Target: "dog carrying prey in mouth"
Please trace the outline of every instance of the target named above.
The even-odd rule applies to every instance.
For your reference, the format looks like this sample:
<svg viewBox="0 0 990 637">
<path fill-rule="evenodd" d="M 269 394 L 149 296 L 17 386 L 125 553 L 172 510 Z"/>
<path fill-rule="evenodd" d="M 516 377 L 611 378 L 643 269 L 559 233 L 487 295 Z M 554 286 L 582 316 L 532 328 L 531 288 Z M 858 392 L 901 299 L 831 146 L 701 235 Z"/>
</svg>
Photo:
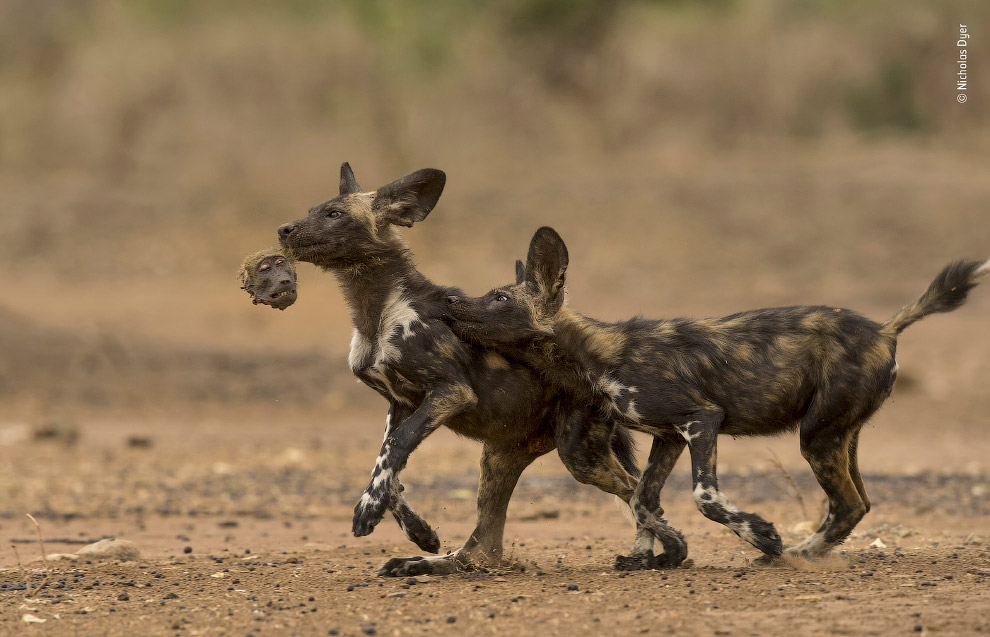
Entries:
<svg viewBox="0 0 990 637">
<path fill-rule="evenodd" d="M 531 367 L 508 361 L 499 354 L 460 340 L 446 324 L 447 297 L 461 291 L 433 283 L 418 270 L 399 230 L 424 221 L 436 205 L 446 182 L 444 172 L 424 168 L 369 192 L 360 188 L 348 163 L 341 167 L 338 195 L 311 208 L 306 216 L 278 228 L 280 244 L 299 260 L 308 262 L 336 276 L 353 320 L 349 365 L 359 380 L 380 394 L 389 404 L 384 438 L 368 485 L 355 507 L 352 530 L 356 536 L 368 535 L 390 510 L 407 537 L 423 550 L 437 553 L 440 543 L 435 531 L 407 505 L 399 477 L 413 451 L 441 425 L 483 444 L 479 485 L 477 526 L 462 547 L 444 556 L 392 558 L 378 572 L 383 575 L 443 574 L 474 566 L 493 566 L 500 563 L 507 506 L 519 476 L 536 458 L 556 448 L 565 465 L 576 478 L 630 502 L 637 476 L 629 433 L 586 402 L 562 401 Z M 648 517 L 639 531 L 652 542 L 660 523 Z"/>
</svg>

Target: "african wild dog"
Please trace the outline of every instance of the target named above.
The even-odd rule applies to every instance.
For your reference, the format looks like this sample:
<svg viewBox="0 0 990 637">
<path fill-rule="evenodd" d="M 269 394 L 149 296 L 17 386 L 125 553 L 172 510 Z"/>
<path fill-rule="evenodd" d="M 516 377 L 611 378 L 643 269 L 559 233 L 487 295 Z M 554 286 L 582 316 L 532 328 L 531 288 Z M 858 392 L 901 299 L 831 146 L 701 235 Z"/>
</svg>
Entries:
<svg viewBox="0 0 990 637">
<path fill-rule="evenodd" d="M 254 304 L 260 304 L 283 310 L 292 305 L 297 300 L 297 279 L 293 260 L 286 255 L 283 250 L 269 248 L 249 254 L 245 257 L 238 271 L 238 277 L 241 281 L 241 288 L 249 294 Z"/>
<path fill-rule="evenodd" d="M 412 451 L 440 425 L 483 443 L 477 527 L 460 550 L 442 557 L 393 558 L 378 573 L 388 575 L 447 573 L 471 563 L 491 564 L 500 560 L 507 503 L 521 473 L 535 458 L 554 449 L 561 436 L 560 457 L 578 479 L 629 500 L 636 484 L 631 442 L 627 430 L 612 431 L 611 422 L 583 403 L 573 406 L 557 401 L 535 372 L 496 353 L 458 340 L 443 320 L 448 295 L 461 294 L 457 289 L 436 285 L 418 271 L 396 228 L 423 221 L 435 206 L 445 184 L 444 172 L 422 169 L 371 192 L 361 191 L 348 164 L 341 167 L 339 195 L 312 208 L 307 217 L 278 228 L 280 242 L 294 257 L 335 273 L 341 286 L 354 326 L 349 362 L 355 375 L 390 401 L 385 436 L 369 485 L 354 510 L 353 533 L 359 536 L 370 534 L 388 509 L 405 506 L 398 477 Z M 399 517 L 405 534 L 425 550 L 436 552 L 440 543 L 427 524 L 412 534 Z M 584 447 L 575 437 L 561 435 L 592 421 L 595 434 Z M 425 543 L 419 535 L 428 531 L 432 536 Z"/>
<path fill-rule="evenodd" d="M 722 523 L 769 556 L 781 556 L 783 546 L 772 524 L 753 514 L 737 510 L 718 489 L 716 473 L 716 435 L 772 435 L 799 428 L 801 449 L 829 500 L 829 514 L 818 531 L 786 552 L 802 556 L 820 556 L 845 539 L 871 506 L 857 465 L 857 445 L 860 428 L 890 394 L 898 368 L 895 358 L 896 336 L 909 325 L 931 313 L 950 311 L 960 306 L 980 278 L 990 273 L 990 262 L 959 261 L 945 267 L 921 298 L 881 325 L 843 308 L 801 306 L 754 310 L 714 319 L 631 320 L 609 324 L 577 314 L 564 306 L 564 283 L 568 259 L 566 247 L 556 232 L 544 226 L 531 241 L 526 267 L 517 264 L 517 284 L 494 289 L 480 298 L 449 297 L 452 327 L 457 334 L 542 370 L 544 376 L 580 399 L 597 402 L 627 426 L 656 436 L 635 497 L 662 516 L 658 493 L 686 444 L 690 451 L 696 505 L 706 517 Z M 644 566 L 650 566 L 652 543 L 637 545 L 630 560 L 641 557 Z M 675 557 L 667 556 L 663 563 L 677 563 Z"/>
</svg>

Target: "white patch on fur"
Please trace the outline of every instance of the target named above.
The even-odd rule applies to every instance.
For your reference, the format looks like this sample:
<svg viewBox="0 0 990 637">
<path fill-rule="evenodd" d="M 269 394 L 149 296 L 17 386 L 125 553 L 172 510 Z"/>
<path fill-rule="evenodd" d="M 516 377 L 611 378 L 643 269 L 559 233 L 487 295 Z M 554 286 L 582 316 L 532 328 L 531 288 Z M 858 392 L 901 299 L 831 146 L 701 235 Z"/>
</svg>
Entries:
<svg viewBox="0 0 990 637">
<path fill-rule="evenodd" d="M 605 394 L 610 397 L 613 401 L 619 397 L 626 388 L 626 387 L 616 380 L 606 375 L 600 378 L 598 382 L 598 389 Z"/>
<path fill-rule="evenodd" d="M 404 288 L 396 286 L 390 293 L 386 300 L 382 313 L 378 337 L 379 351 L 375 361 L 391 362 L 399 360 L 401 355 L 397 346 L 391 343 L 392 337 L 398 333 L 404 340 L 413 335 L 412 324 L 420 321 L 419 316 L 404 295 Z"/>
<path fill-rule="evenodd" d="M 675 425 L 675 429 L 683 436 L 689 445 L 692 441 L 692 440 L 700 436 L 701 431 L 693 434 L 691 432 L 691 426 L 700 423 L 700 421 L 691 421 L 682 425 Z"/>
<path fill-rule="evenodd" d="M 728 513 L 738 513 L 739 509 L 727 500 L 724 494 L 712 488 L 706 488 L 699 484 L 695 487 L 693 494 L 696 503 L 700 511 L 705 506 L 715 505 L 720 507 Z M 743 540 L 755 546 L 759 538 L 753 531 L 749 520 L 742 520 L 738 522 L 728 522 L 724 525 L 733 531 Z M 710 499 L 701 499 L 704 494 L 710 495 Z"/>
<path fill-rule="evenodd" d="M 815 532 L 800 543 L 788 549 L 786 553 L 799 556 L 805 554 L 808 556 L 817 556 L 826 553 L 829 548 L 824 539 L 824 533 L 820 532 Z"/>
<path fill-rule="evenodd" d="M 372 484 L 372 488 L 377 489 L 381 486 L 381 484 L 391 480 L 394 472 L 390 469 L 386 469 L 379 472 L 377 476 L 373 479 Z"/>
<path fill-rule="evenodd" d="M 641 414 L 636 410 L 635 405 L 635 401 L 631 399 L 628 405 L 626 410 L 625 415 L 628 419 L 634 422 L 639 422 L 641 419 Z"/>
<path fill-rule="evenodd" d="M 979 267 L 974 271 L 974 277 L 981 277 L 990 274 L 990 260 L 988 260 Z"/>
<path fill-rule="evenodd" d="M 441 556 L 424 556 L 422 561 L 432 562 L 447 561 L 452 559 L 456 559 L 457 555 L 460 553 L 460 549 Z"/>
<path fill-rule="evenodd" d="M 349 365 L 352 370 L 360 369 L 365 360 L 371 356 L 373 347 L 371 342 L 366 338 L 355 328 L 353 332 L 348 361 Z"/>
<path fill-rule="evenodd" d="M 638 530 L 635 538 L 632 553 L 635 555 L 640 555 L 645 554 L 653 550 L 655 538 L 652 532 L 646 528 Z"/>
<path fill-rule="evenodd" d="M 733 525 L 733 530 L 738 534 L 740 538 L 749 543 L 755 545 L 758 538 L 752 531 L 749 521 L 744 521 L 737 525 Z"/>
<path fill-rule="evenodd" d="M 705 505 L 714 504 L 720 506 L 726 511 L 730 513 L 736 513 L 740 510 L 729 502 L 723 493 L 713 488 L 707 488 L 698 482 L 693 492 L 694 499 L 699 508 Z M 707 500 L 701 498 L 706 494 L 710 496 Z"/>
<path fill-rule="evenodd" d="M 398 361 L 401 357 L 401 352 L 398 346 L 391 341 L 394 336 L 401 335 L 404 341 L 414 335 L 412 326 L 421 320 L 409 301 L 404 295 L 404 288 L 396 285 L 387 297 L 381 313 L 379 326 L 373 340 L 366 337 L 354 329 L 348 361 L 352 370 L 362 369 L 369 366 Z"/>
</svg>

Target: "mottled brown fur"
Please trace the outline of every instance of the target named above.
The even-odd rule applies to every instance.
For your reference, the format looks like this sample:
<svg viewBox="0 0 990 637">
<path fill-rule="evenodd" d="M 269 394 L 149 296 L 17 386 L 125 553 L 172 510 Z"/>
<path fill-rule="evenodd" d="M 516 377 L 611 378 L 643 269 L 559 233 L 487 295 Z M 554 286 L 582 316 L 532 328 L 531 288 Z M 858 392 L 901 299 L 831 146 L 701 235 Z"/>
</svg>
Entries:
<svg viewBox="0 0 990 637">
<path fill-rule="evenodd" d="M 856 462 L 859 429 L 889 395 L 896 376 L 896 334 L 929 313 L 950 311 L 963 303 L 969 290 L 990 271 L 990 262 L 962 261 L 946 266 L 922 297 L 882 325 L 843 308 L 803 306 L 755 310 L 721 318 L 656 320 L 636 318 L 619 323 L 603 323 L 563 308 L 563 284 L 569 256 L 561 239 L 552 229 L 542 228 L 533 237 L 527 262 L 515 285 L 498 288 L 480 298 L 450 298 L 454 332 L 536 367 L 564 390 L 595 404 L 625 425 L 655 435 L 653 455 L 664 469 L 648 466 L 637 490 L 656 494 L 674 461 L 656 446 L 670 443 L 672 429 L 681 435 L 690 450 L 696 503 L 705 516 L 722 523 L 771 557 L 780 555 L 783 547 L 773 525 L 756 515 L 739 511 L 718 491 L 715 464 L 716 435 L 771 435 L 799 428 L 802 450 L 830 501 L 830 513 L 819 531 L 790 551 L 802 555 L 822 555 L 846 537 L 870 507 Z M 653 497 L 635 499 L 662 512 Z M 600 347 L 602 340 L 618 345 L 618 349 Z M 683 444 L 671 447 L 675 459 Z"/>
<path fill-rule="evenodd" d="M 332 272 L 337 278 L 349 308 L 354 329 L 349 360 L 354 375 L 390 402 L 390 414 L 384 440 L 369 484 L 355 509 L 353 532 L 358 536 L 370 534 L 387 510 L 392 510 L 408 537 L 425 550 L 435 551 L 440 546 L 435 534 L 402 500 L 399 475 L 410 455 L 424 439 L 441 426 L 484 443 L 478 497 L 478 525 L 460 550 L 439 558 L 394 558 L 378 572 L 388 575 L 442 574 L 474 564 L 491 565 L 501 557 L 506 508 L 520 472 L 538 456 L 553 449 L 559 439 L 569 443 L 572 424 L 591 421 L 608 433 L 605 444 L 590 448 L 576 443 L 574 453 L 560 452 L 565 466 L 574 467 L 574 461 L 621 469 L 621 474 L 595 474 L 596 486 L 629 500 L 636 471 L 628 431 L 615 429 L 613 421 L 597 413 L 587 414 L 585 403 L 571 404 L 558 398 L 533 369 L 458 339 L 445 322 L 446 297 L 460 290 L 434 284 L 419 272 L 396 229 L 423 221 L 437 202 L 446 179 L 442 172 L 430 169 L 417 171 L 371 192 L 362 192 L 347 164 L 342 165 L 339 195 L 310 209 L 308 216 L 279 228 L 280 241 L 297 258 Z M 413 532 L 401 517 L 420 521 Z"/>
</svg>

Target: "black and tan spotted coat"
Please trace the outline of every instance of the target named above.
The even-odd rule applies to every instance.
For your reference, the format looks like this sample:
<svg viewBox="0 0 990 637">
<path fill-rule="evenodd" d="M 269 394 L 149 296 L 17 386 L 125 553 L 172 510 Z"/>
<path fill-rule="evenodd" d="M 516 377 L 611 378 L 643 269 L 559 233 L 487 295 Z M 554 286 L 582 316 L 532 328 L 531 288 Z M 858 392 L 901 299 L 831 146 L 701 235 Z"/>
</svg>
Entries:
<svg viewBox="0 0 990 637">
<path fill-rule="evenodd" d="M 437 203 L 445 183 L 445 173 L 431 169 L 420 170 L 371 192 L 361 191 L 348 164 L 342 165 L 339 195 L 312 208 L 306 217 L 278 228 L 280 242 L 296 260 L 312 263 L 336 276 L 350 311 L 353 327 L 349 363 L 354 374 L 390 402 L 385 437 L 369 484 L 355 509 L 353 532 L 358 536 L 369 534 L 390 509 L 409 538 L 426 551 L 437 552 L 440 542 L 432 528 L 405 502 L 398 477 L 413 450 L 436 429 L 444 425 L 454 432 L 483 442 L 477 526 L 462 549 L 442 557 L 392 558 L 379 572 L 388 575 L 447 573 L 469 564 L 495 564 L 501 556 L 506 509 L 519 475 L 535 458 L 557 447 L 558 438 L 575 426 L 594 421 L 600 435 L 588 444 L 569 442 L 558 449 L 562 459 L 578 479 L 629 500 L 636 484 L 631 442 L 627 430 L 613 431 L 612 421 L 584 404 L 563 404 L 531 368 L 458 338 L 444 321 L 447 297 L 460 291 L 431 282 L 417 268 L 397 229 L 423 221 Z M 570 461 L 572 456 L 582 459 L 579 466 Z"/>
<path fill-rule="evenodd" d="M 805 556 L 822 555 L 846 538 L 870 507 L 857 462 L 859 430 L 890 394 L 897 372 L 896 337 L 904 328 L 930 313 L 950 311 L 961 305 L 978 280 L 990 272 L 990 262 L 960 261 L 946 266 L 919 301 L 907 306 L 885 323 L 878 323 L 846 309 L 826 306 L 801 306 L 761 309 L 710 319 L 631 320 L 610 324 L 576 313 L 564 305 L 564 286 L 568 257 L 564 243 L 551 228 L 541 228 L 532 240 L 526 265 L 517 264 L 517 282 L 473 299 L 456 295 L 448 299 L 454 332 L 541 370 L 547 380 L 580 400 L 592 401 L 625 425 L 655 435 L 651 456 L 632 503 L 639 516 L 645 508 L 662 515 L 658 493 L 685 445 L 690 451 L 696 504 L 705 516 L 722 523 L 769 556 L 780 556 L 784 547 L 773 525 L 754 514 L 740 511 L 718 490 L 716 471 L 716 438 L 721 432 L 735 436 L 772 435 L 798 429 L 803 453 L 830 501 L 829 515 L 817 532 L 788 552 Z M 638 543 L 629 559 L 644 565 L 678 563 L 687 552 L 677 536 L 664 542 L 665 554 L 653 559 L 650 542 Z"/>
</svg>

